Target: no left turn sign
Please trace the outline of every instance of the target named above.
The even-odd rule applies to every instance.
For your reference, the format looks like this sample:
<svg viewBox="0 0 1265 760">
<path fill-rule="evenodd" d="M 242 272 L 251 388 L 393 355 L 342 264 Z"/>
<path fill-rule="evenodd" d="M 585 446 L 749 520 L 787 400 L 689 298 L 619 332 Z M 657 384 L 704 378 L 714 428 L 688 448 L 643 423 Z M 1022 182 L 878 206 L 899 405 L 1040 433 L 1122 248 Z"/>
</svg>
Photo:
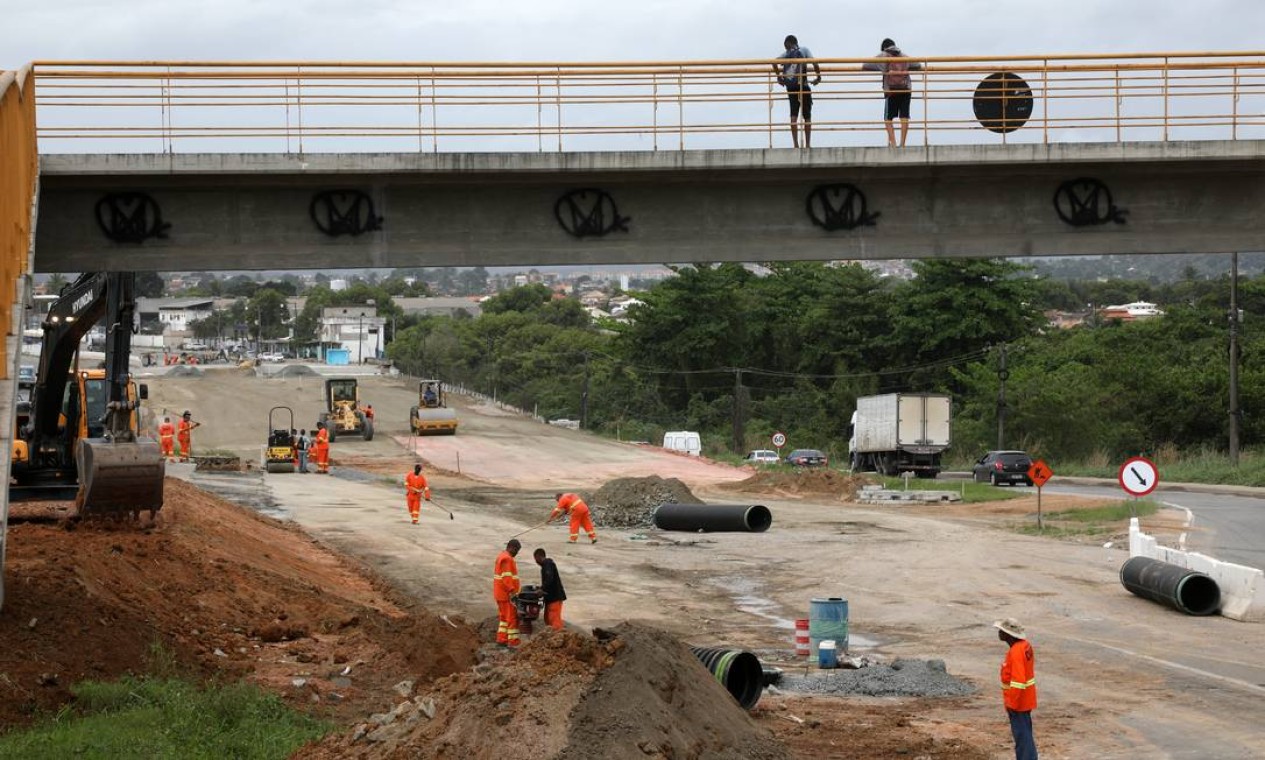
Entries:
<svg viewBox="0 0 1265 760">
<path fill-rule="evenodd" d="M 1159 474 L 1156 465 L 1148 459 L 1141 457 L 1133 457 L 1124 462 L 1119 471 L 1118 480 L 1122 488 L 1131 495 L 1138 497 L 1147 495 L 1154 491 L 1159 482 Z"/>
</svg>

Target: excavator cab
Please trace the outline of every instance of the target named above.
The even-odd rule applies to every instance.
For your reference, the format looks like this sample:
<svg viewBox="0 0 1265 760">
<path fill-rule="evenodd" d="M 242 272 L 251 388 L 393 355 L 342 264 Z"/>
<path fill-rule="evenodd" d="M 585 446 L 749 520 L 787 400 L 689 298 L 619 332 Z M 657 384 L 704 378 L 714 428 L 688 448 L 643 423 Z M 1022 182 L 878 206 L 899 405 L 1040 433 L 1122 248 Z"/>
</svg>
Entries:
<svg viewBox="0 0 1265 760">
<path fill-rule="evenodd" d="M 358 385 L 356 378 L 332 378 L 325 381 L 325 399 L 326 411 L 320 415 L 319 422 L 325 423 L 331 443 L 340 435 L 360 435 L 366 441 L 373 440 L 373 420 L 367 417 L 359 405 Z"/>
<path fill-rule="evenodd" d="M 292 473 L 296 471 L 293 437 L 291 432 L 294 428 L 294 416 L 291 407 L 279 406 L 271 409 L 268 416 L 268 436 L 265 451 L 265 470 L 270 473 Z"/>
<path fill-rule="evenodd" d="M 419 404 L 410 409 L 410 427 L 415 435 L 454 435 L 458 424 L 455 413 L 447 408 L 442 380 L 423 379 L 419 381 Z"/>
</svg>

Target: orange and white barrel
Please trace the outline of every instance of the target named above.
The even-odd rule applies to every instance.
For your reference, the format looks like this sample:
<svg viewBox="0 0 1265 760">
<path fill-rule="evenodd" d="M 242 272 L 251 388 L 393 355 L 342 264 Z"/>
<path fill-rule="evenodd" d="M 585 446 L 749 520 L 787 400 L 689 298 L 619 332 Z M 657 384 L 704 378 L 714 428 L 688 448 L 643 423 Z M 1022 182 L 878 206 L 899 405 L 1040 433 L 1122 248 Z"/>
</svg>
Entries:
<svg viewBox="0 0 1265 760">
<path fill-rule="evenodd" d="M 795 656 L 806 657 L 810 655 L 810 634 L 809 630 L 810 624 L 810 619 L 797 619 L 795 622 Z"/>
</svg>

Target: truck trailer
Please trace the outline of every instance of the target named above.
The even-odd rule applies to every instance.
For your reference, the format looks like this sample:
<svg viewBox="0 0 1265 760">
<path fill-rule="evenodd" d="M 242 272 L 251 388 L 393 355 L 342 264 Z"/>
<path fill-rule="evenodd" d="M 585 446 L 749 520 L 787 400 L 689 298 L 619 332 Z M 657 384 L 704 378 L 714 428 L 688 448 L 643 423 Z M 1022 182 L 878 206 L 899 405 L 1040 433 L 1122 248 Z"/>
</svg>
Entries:
<svg viewBox="0 0 1265 760">
<path fill-rule="evenodd" d="M 891 477 L 908 471 L 921 478 L 935 478 L 941 470 L 941 454 L 951 443 L 951 405 L 949 396 L 936 394 L 895 393 L 857 398 L 857 407 L 852 416 L 852 434 L 849 442 L 851 470 L 856 471 L 874 471 Z"/>
</svg>

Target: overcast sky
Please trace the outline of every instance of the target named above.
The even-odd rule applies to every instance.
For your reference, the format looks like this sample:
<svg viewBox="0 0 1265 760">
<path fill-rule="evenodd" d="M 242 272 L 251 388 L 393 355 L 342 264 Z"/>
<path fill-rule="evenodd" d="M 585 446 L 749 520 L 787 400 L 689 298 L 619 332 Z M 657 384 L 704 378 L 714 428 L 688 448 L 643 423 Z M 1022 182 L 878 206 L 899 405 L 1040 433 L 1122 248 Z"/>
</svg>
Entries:
<svg viewBox="0 0 1265 760">
<path fill-rule="evenodd" d="M 791 32 L 818 57 L 872 55 L 883 37 L 892 36 L 909 55 L 941 55 L 1238 50 L 1265 49 L 1265 3 L 1260 0 L 1007 0 L 764 1 L 738 0 L 569 0 L 463 0 L 456 2 L 385 0 L 217 0 L 213 2 L 186 0 L 0 0 L 0 67 L 11 68 L 36 59 L 156 59 L 468 61 L 527 61 L 690 60 L 764 57 L 779 53 L 781 38 Z"/>
</svg>

